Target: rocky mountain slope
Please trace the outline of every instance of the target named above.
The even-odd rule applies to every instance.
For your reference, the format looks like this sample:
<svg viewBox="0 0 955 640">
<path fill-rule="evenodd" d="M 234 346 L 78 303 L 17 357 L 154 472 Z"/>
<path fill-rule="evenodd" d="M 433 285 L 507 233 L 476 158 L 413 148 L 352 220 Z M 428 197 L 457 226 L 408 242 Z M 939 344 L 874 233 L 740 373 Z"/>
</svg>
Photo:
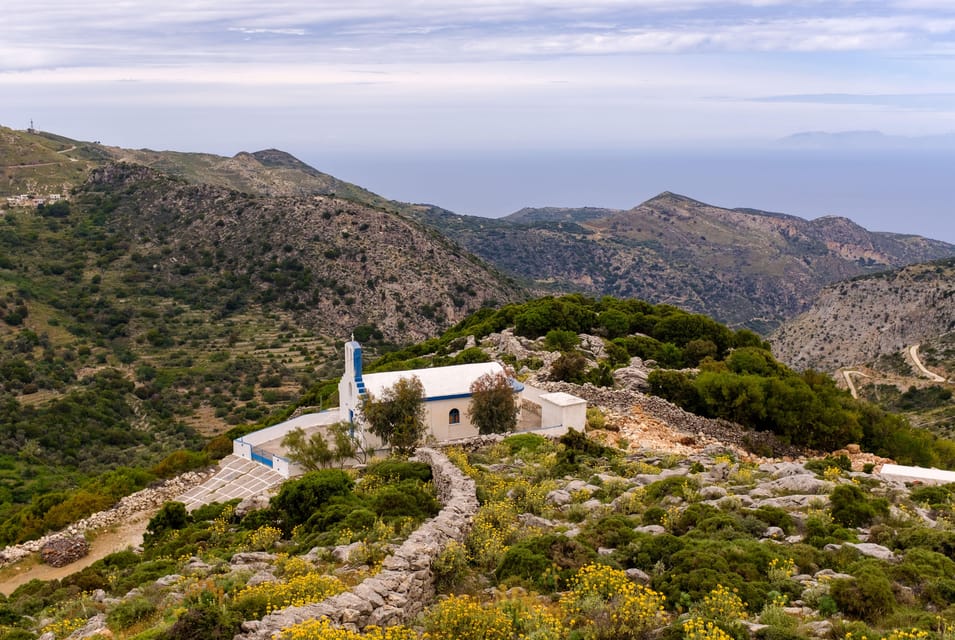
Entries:
<svg viewBox="0 0 955 640">
<path fill-rule="evenodd" d="M 525 209 L 501 220 L 474 219 L 433 208 L 421 208 L 416 212 L 423 220 L 455 238 L 477 254 L 508 271 L 524 275 L 543 289 L 575 290 L 668 303 L 714 317 L 733 326 L 745 326 L 764 333 L 806 308 L 823 285 L 860 274 L 955 255 L 955 245 L 914 236 L 870 232 L 845 218 L 827 217 L 809 221 L 793 216 L 748 209 L 723 209 L 668 192 L 627 211 L 592 209 Z"/>
<path fill-rule="evenodd" d="M 290 197 L 259 197 L 209 185 L 191 185 L 138 165 L 112 164 L 92 172 L 89 182 L 76 197 L 78 206 L 108 211 L 106 225 L 119 232 L 129 244 L 127 255 L 117 257 L 117 265 L 131 284 L 142 282 L 151 290 L 161 287 L 174 299 L 224 315 L 251 304 L 276 305 L 292 312 L 304 323 L 331 335 L 346 335 L 358 325 L 371 325 L 392 341 L 428 336 L 481 307 L 521 297 L 517 285 L 434 232 L 395 214 L 355 202 L 328 196 Z"/>
<path fill-rule="evenodd" d="M 710 315 L 733 326 L 743 326 L 765 333 L 806 308 L 825 284 L 867 273 L 955 255 L 955 246 L 914 236 L 870 232 L 844 218 L 827 217 L 809 221 L 793 216 L 748 209 L 723 209 L 668 192 L 626 211 L 596 208 L 525 208 L 501 220 L 464 216 L 433 206 L 395 202 L 320 172 L 283 152 L 274 149 L 225 157 L 207 154 L 125 149 L 75 141 L 45 133 L 26 133 L 3 129 L 0 138 L 0 163 L 7 181 L 0 180 L 0 195 L 32 186 L 76 184 L 89 168 L 117 160 L 146 165 L 192 182 L 270 197 L 334 196 L 407 216 L 432 227 L 451 240 L 516 278 L 526 281 L 539 293 L 576 291 L 668 303 Z"/>
<path fill-rule="evenodd" d="M 806 312 L 779 328 L 771 338 L 774 352 L 781 360 L 797 368 L 814 368 L 833 372 L 840 368 L 874 363 L 881 358 L 899 354 L 912 345 L 936 338 L 955 329 L 955 260 L 949 259 L 909 266 L 901 269 L 852 279 L 834 284 L 824 289 Z"/>
</svg>

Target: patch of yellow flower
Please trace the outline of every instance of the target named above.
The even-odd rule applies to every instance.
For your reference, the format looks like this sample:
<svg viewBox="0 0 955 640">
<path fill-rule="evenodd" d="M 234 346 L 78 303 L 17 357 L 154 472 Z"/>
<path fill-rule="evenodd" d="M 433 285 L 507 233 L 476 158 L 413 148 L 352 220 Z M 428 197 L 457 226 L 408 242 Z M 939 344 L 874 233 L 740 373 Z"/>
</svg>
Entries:
<svg viewBox="0 0 955 640">
<path fill-rule="evenodd" d="M 249 601 L 247 602 L 263 601 L 265 610 L 257 612 L 263 615 L 291 606 L 303 606 L 307 604 L 321 601 L 336 594 L 344 592 L 347 588 L 341 580 L 334 576 L 315 573 L 310 573 L 305 575 L 294 577 L 283 583 L 267 582 L 245 587 L 236 594 L 236 602 Z"/>
<path fill-rule="evenodd" d="M 283 532 L 279 529 L 270 525 L 263 525 L 251 533 L 249 537 L 249 546 L 254 550 L 266 550 L 271 549 L 281 538 Z"/>
<path fill-rule="evenodd" d="M 733 637 L 727 633 L 712 621 L 707 621 L 699 617 L 692 617 L 683 622 L 682 626 L 684 635 L 684 640 L 733 640 Z"/>
<path fill-rule="evenodd" d="M 495 568 L 503 556 L 517 531 L 517 514 L 514 504 L 508 499 L 483 504 L 474 518 L 472 528 L 467 540 L 469 553 L 472 561 L 479 566 L 489 569 Z"/>
<path fill-rule="evenodd" d="M 705 619 L 719 622 L 734 623 L 747 617 L 746 605 L 737 593 L 735 589 L 731 590 L 722 585 L 719 585 L 704 597 L 703 601 L 696 606 L 693 611 L 696 615 Z"/>
<path fill-rule="evenodd" d="M 883 637 L 883 640 L 923 640 L 929 637 L 930 635 L 928 631 L 913 628 L 910 630 L 895 629 Z"/>
<path fill-rule="evenodd" d="M 87 620 L 83 618 L 69 618 L 53 622 L 43 627 L 40 634 L 52 633 L 57 640 L 68 636 L 78 629 L 82 628 L 86 624 Z"/>
<path fill-rule="evenodd" d="M 773 558 L 769 564 L 767 574 L 770 581 L 774 583 L 784 582 L 794 575 L 797 569 L 794 560 L 789 558 L 782 562 L 777 558 Z"/>
<path fill-rule="evenodd" d="M 560 597 L 559 605 L 569 626 L 582 629 L 585 637 L 637 638 L 665 624 L 664 602 L 666 597 L 653 590 L 637 584 L 630 580 L 624 572 L 602 564 L 592 564 L 581 568 L 571 581 L 571 589 Z"/>
<path fill-rule="evenodd" d="M 434 606 L 425 616 L 424 620 L 426 632 L 422 640 L 511 640 L 515 638 L 525 640 L 559 640 L 566 636 L 559 618 L 536 600 L 520 599 L 508 599 L 485 603 L 467 595 L 452 596 Z"/>
<path fill-rule="evenodd" d="M 828 466 L 824 469 L 823 474 L 823 478 L 828 481 L 836 481 L 842 477 L 842 471 L 839 467 L 832 465 L 834 466 Z"/>
<path fill-rule="evenodd" d="M 414 631 L 404 626 L 393 626 L 385 628 L 374 626 L 366 627 L 362 634 L 333 626 L 326 617 L 321 619 L 313 619 L 282 630 L 280 635 L 274 636 L 279 640 L 417 640 L 418 636 Z"/>
</svg>

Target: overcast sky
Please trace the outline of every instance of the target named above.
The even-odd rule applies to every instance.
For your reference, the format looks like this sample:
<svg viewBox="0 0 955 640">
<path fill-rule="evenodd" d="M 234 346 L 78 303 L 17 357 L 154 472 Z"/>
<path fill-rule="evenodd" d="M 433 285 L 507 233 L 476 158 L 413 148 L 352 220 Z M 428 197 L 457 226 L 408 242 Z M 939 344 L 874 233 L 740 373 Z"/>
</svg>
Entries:
<svg viewBox="0 0 955 640">
<path fill-rule="evenodd" d="M 317 159 L 339 152 L 350 154 L 553 150 L 616 151 L 758 145 L 800 131 L 879 130 L 896 137 L 955 133 L 955 4 L 949 0 L 478 0 L 467 1 L 309 0 L 3 0 L 0 39 L 0 124 L 24 129 L 32 118 L 41 129 L 122 146 L 232 153 L 274 146 Z"/>
</svg>

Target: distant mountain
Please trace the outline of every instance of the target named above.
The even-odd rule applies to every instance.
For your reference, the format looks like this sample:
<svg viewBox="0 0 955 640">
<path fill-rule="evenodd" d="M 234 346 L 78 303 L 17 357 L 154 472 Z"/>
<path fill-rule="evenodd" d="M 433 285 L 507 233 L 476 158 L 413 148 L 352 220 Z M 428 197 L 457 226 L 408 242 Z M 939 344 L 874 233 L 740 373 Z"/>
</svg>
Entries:
<svg viewBox="0 0 955 640">
<path fill-rule="evenodd" d="M 664 302 L 710 315 L 735 327 L 746 326 L 766 334 L 788 318 L 806 309 L 823 285 L 869 272 L 955 255 L 954 245 L 915 236 L 870 232 L 846 218 L 826 217 L 810 221 L 790 215 L 749 209 L 723 209 L 668 191 L 628 211 L 597 209 L 527 209 L 499 220 L 461 216 L 433 207 L 418 207 L 411 213 L 508 272 L 527 278 L 539 290 L 577 290 L 592 294 L 640 298 L 657 303 Z"/>
<path fill-rule="evenodd" d="M 619 212 L 619 210 L 593 207 L 570 208 L 554 207 L 545 207 L 541 208 L 524 208 L 503 218 L 505 221 L 522 224 L 531 224 L 539 222 L 584 222 L 609 216 Z"/>
<path fill-rule="evenodd" d="M 830 217 L 809 221 L 790 215 L 750 209 L 725 209 L 667 192 L 627 211 L 598 208 L 526 208 L 499 220 L 462 215 L 432 205 L 395 202 L 318 171 L 284 152 L 272 149 L 226 157 L 207 154 L 125 149 L 75 141 L 50 134 L 4 131 L 0 139 L 0 159 L 26 157 L 30 167 L 11 167 L 25 162 L 8 160 L 4 173 L 19 176 L 6 185 L 22 185 L 27 176 L 37 184 L 46 179 L 44 171 L 55 172 L 57 184 L 68 182 L 67 170 L 78 185 L 78 175 L 109 161 L 131 162 L 153 168 L 196 185 L 208 185 L 265 198 L 327 196 L 401 216 L 437 230 L 460 251 L 475 254 L 539 293 L 578 291 L 589 294 L 640 298 L 657 303 L 664 302 L 711 315 L 735 327 L 748 327 L 765 334 L 806 308 L 824 285 L 866 273 L 955 255 L 955 246 L 915 236 L 869 232 L 846 218 Z"/>
<path fill-rule="evenodd" d="M 771 337 L 774 353 L 783 361 L 797 368 L 814 368 L 828 371 L 863 365 L 877 365 L 878 359 L 886 357 L 903 357 L 904 351 L 912 345 L 934 340 L 955 330 L 955 259 L 946 259 L 856 278 L 831 285 L 823 289 L 807 311 L 781 326 Z"/>
</svg>

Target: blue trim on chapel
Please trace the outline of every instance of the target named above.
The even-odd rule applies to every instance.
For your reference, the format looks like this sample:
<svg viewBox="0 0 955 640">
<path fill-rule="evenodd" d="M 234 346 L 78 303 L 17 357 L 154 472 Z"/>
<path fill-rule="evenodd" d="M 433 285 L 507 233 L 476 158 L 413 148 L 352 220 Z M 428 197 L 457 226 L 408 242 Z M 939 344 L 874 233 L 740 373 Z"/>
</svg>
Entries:
<svg viewBox="0 0 955 640">
<path fill-rule="evenodd" d="M 353 351 L 353 365 L 355 373 L 354 379 L 356 384 L 357 391 L 359 395 L 365 395 L 366 391 L 362 376 L 362 352 L 360 346 L 356 346 Z"/>
</svg>

